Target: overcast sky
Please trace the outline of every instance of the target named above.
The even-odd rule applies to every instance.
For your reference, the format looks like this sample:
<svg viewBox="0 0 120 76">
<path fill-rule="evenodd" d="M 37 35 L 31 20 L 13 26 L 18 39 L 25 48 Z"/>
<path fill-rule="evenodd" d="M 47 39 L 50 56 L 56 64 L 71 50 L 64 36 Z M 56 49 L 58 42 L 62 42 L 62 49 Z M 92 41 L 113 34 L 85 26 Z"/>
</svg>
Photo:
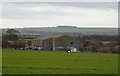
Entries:
<svg viewBox="0 0 120 76">
<path fill-rule="evenodd" d="M 117 8 L 118 8 L 117 4 L 119 3 L 115 2 L 17 2 L 4 2 L 2 5 L 2 27 L 7 28 L 14 27 L 18 28 L 16 27 L 54 27 L 60 25 L 62 25 L 69 26 L 69 25 L 81 27 L 114 27 L 114 28 L 118 27 L 118 12 Z"/>
</svg>

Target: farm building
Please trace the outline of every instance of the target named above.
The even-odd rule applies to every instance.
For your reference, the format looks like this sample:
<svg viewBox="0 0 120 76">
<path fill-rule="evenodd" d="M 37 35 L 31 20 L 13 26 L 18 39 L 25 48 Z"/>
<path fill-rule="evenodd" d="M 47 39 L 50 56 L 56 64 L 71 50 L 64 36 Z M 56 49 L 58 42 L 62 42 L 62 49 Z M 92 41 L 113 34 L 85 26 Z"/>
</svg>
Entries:
<svg viewBox="0 0 120 76">
<path fill-rule="evenodd" d="M 42 47 L 43 50 L 53 50 L 51 51 L 60 50 L 67 50 L 67 48 L 72 47 L 76 48 L 78 50 L 81 46 L 81 40 L 80 39 L 76 39 L 76 38 L 65 35 L 46 35 L 48 36 L 43 36 L 33 39 L 32 44 L 32 46 L 37 47 Z"/>
</svg>

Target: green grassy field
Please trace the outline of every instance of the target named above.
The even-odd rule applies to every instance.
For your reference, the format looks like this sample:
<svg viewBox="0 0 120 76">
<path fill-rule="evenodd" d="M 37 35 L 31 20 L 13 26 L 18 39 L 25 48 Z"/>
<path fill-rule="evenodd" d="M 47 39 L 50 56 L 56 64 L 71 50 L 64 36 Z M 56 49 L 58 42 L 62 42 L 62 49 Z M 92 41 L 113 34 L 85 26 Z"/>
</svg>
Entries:
<svg viewBox="0 0 120 76">
<path fill-rule="evenodd" d="M 105 54 L 87 53 L 76 53 L 58 52 L 42 51 L 24 50 L 2 50 L 3 52 L 3 65 L 2 63 L 3 74 L 117 74 L 118 72 L 118 55 L 116 54 Z"/>
</svg>

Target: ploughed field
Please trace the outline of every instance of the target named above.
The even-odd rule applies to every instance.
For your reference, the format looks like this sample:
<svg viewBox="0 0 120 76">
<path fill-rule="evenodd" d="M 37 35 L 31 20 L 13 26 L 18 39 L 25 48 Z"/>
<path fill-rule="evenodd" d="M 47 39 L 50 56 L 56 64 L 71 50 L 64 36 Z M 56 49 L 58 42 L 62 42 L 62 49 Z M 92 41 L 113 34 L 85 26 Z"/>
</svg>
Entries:
<svg viewBox="0 0 120 76">
<path fill-rule="evenodd" d="M 61 52 L 43 51 L 25 50 L 8 50 L 4 49 L 3 51 L 2 49 L 2 70 L 3 74 L 117 74 L 118 72 L 118 54 L 109 54 L 91 53 L 73 53 Z"/>
</svg>

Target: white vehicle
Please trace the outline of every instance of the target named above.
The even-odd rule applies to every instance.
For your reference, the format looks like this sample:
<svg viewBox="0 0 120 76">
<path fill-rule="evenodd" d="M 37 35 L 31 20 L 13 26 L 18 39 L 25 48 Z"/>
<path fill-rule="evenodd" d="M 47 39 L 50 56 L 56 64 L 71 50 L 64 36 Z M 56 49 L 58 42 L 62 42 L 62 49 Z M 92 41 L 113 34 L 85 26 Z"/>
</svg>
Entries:
<svg viewBox="0 0 120 76">
<path fill-rule="evenodd" d="M 72 49 L 71 47 L 71 52 L 77 52 L 77 49 L 73 47 Z"/>
<path fill-rule="evenodd" d="M 68 52 L 77 52 L 77 49 L 73 47 L 66 47 L 68 48 Z"/>
</svg>

